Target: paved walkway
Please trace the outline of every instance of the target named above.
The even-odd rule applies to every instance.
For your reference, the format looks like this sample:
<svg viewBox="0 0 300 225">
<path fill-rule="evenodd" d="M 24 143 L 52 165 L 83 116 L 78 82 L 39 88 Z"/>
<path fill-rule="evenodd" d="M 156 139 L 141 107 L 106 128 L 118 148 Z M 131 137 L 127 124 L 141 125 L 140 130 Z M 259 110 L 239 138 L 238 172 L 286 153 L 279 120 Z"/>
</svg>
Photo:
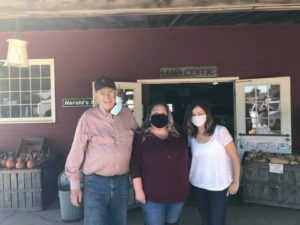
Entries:
<svg viewBox="0 0 300 225">
<path fill-rule="evenodd" d="M 233 202 L 229 208 L 228 213 L 227 225 L 300 225 L 300 210 L 290 209 L 278 207 L 273 207 L 253 204 L 249 205 L 238 202 Z M 18 212 L 0 213 L 0 225 L 57 225 L 61 224 L 68 225 L 82 225 L 84 221 L 70 222 L 66 223 L 61 220 L 58 200 L 56 200 L 45 210 L 41 212 Z M 181 219 L 181 225 L 200 225 L 200 219 L 196 209 L 192 204 L 187 204 L 184 209 Z M 142 215 L 139 208 L 137 208 L 128 210 L 128 225 L 143 225 L 143 220 Z"/>
</svg>

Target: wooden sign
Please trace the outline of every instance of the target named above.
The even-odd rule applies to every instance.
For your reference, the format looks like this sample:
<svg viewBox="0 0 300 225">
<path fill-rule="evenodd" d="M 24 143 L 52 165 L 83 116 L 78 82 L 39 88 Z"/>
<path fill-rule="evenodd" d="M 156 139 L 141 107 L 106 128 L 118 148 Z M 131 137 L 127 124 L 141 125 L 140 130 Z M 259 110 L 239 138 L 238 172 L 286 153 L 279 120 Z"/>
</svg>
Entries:
<svg viewBox="0 0 300 225">
<path fill-rule="evenodd" d="M 160 69 L 160 78 L 164 79 L 171 78 L 207 78 L 218 77 L 218 71 L 217 66 L 203 66 L 199 67 L 164 67 Z"/>
<path fill-rule="evenodd" d="M 63 99 L 62 102 L 62 107 L 84 107 L 93 106 L 93 99 L 91 98 L 78 98 L 74 99 Z"/>
</svg>

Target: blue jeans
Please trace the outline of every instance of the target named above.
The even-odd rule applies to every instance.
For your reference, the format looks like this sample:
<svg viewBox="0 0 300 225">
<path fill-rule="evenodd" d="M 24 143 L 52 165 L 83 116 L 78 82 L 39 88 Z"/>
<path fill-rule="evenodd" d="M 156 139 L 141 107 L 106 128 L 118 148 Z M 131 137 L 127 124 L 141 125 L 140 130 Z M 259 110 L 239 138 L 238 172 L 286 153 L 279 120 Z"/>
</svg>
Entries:
<svg viewBox="0 0 300 225">
<path fill-rule="evenodd" d="M 127 221 L 127 215 L 128 193 L 128 174 L 125 175 L 106 177 L 105 176 L 93 175 L 84 176 L 84 186 L 83 190 L 84 200 L 84 225 L 126 225 Z"/>
<path fill-rule="evenodd" d="M 163 225 L 166 223 L 174 223 L 178 221 L 182 210 L 184 205 L 184 202 L 175 203 L 171 204 L 157 203 L 158 202 L 147 201 L 146 204 L 142 205 L 142 209 L 144 217 L 145 223 L 147 225 Z"/>
<path fill-rule="evenodd" d="M 227 195 L 228 188 L 225 189 L 221 191 L 210 191 L 205 189 L 194 187 L 194 189 L 196 204 L 198 208 L 200 215 L 202 223 L 202 225 L 225 225 L 226 220 L 227 202 Z"/>
</svg>

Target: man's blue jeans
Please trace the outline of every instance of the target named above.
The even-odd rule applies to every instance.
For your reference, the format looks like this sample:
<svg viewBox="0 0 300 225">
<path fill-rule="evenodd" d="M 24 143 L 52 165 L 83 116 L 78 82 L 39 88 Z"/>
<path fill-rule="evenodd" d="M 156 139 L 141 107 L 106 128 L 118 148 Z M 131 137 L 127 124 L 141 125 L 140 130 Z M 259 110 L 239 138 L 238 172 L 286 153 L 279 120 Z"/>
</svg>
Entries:
<svg viewBox="0 0 300 225">
<path fill-rule="evenodd" d="M 129 181 L 128 174 L 108 177 L 96 175 L 90 175 L 84 176 L 84 193 L 83 191 L 84 199 L 84 225 L 126 225 L 127 221 L 127 215 L 128 193 L 128 185 Z"/>
<path fill-rule="evenodd" d="M 171 204 L 166 204 L 148 201 L 147 200 L 146 204 L 142 205 L 142 209 L 144 217 L 145 223 L 147 225 L 165 225 L 165 223 L 174 223 L 178 221 L 182 210 L 184 205 L 184 202 L 180 202 Z"/>
</svg>

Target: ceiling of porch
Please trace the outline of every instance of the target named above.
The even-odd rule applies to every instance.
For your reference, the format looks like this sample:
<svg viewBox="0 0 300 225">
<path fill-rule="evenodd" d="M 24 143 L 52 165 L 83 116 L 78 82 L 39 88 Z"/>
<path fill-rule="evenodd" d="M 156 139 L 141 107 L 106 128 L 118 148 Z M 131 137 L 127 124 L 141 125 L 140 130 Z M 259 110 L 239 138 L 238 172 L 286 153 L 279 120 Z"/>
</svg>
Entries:
<svg viewBox="0 0 300 225">
<path fill-rule="evenodd" d="M 251 24 L 269 24 L 292 23 L 300 23 L 300 0 L 202 0 L 104 0 L 100 1 L 96 0 L 76 0 L 72 1 L 66 0 L 1 0 L 0 5 L 0 32 L 21 31 L 36 31 L 98 29 L 147 28 L 178 27 L 192 27 L 205 26 L 228 25 Z"/>
</svg>

